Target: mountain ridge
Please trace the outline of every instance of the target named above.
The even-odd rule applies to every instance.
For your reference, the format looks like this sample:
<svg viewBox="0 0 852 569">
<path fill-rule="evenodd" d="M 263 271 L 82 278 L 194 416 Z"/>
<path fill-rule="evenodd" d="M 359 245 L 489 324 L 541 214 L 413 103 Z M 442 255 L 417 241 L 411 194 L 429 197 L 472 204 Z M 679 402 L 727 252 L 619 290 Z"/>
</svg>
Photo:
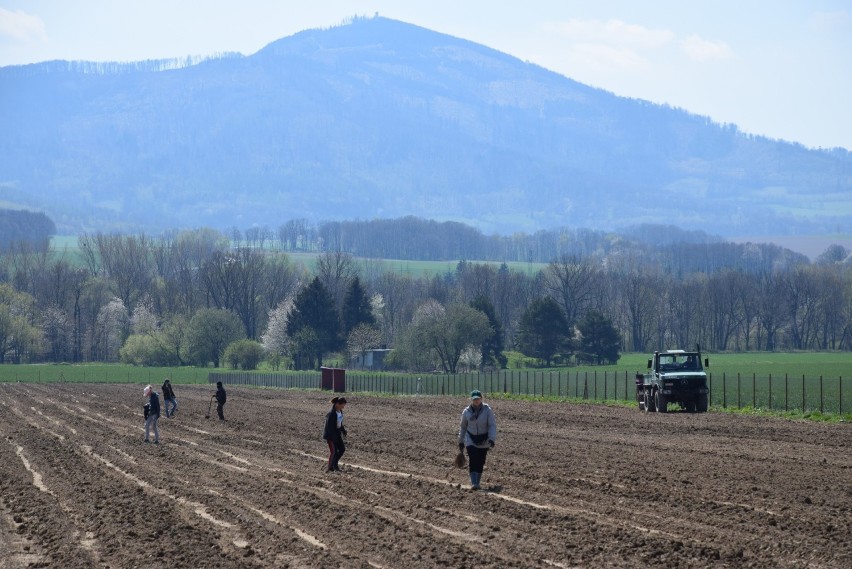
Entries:
<svg viewBox="0 0 852 569">
<path fill-rule="evenodd" d="M 308 30 L 275 41 L 250 56 L 227 55 L 162 70 L 168 60 L 117 65 L 94 66 L 86 73 L 56 62 L 0 70 L 0 151 L 8 157 L 0 165 L 0 201 L 45 210 L 63 231 L 164 229 L 173 227 L 274 225 L 300 216 L 312 220 L 389 218 L 410 215 L 469 223 L 484 230 L 502 234 L 563 226 L 615 228 L 638 223 L 661 223 L 726 235 L 816 231 L 827 232 L 852 221 L 852 154 L 844 150 L 812 150 L 796 144 L 749 135 L 683 110 L 616 96 L 479 44 L 377 16 L 327 30 Z"/>
</svg>

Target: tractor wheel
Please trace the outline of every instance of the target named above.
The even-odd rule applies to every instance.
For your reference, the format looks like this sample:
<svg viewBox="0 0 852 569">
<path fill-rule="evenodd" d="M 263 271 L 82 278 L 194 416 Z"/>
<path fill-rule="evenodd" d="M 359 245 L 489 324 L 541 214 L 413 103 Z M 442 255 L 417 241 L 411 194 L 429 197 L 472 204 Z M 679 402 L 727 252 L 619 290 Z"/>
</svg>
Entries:
<svg viewBox="0 0 852 569">
<path fill-rule="evenodd" d="M 702 394 L 697 397 L 696 406 L 696 411 L 700 413 L 708 412 L 708 394 Z"/>
<path fill-rule="evenodd" d="M 667 413 L 667 400 L 665 396 L 658 389 L 655 393 L 654 401 L 657 412 L 662 413 Z"/>
<path fill-rule="evenodd" d="M 644 390 L 644 408 L 645 412 L 656 412 L 656 407 L 655 407 L 653 398 L 652 398 L 650 390 Z"/>
</svg>

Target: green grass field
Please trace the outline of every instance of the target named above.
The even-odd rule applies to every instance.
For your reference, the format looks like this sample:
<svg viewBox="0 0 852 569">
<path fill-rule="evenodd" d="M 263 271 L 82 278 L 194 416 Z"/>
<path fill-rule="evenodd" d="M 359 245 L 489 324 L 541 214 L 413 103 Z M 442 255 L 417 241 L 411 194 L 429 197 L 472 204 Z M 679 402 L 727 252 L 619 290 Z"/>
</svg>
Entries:
<svg viewBox="0 0 852 569">
<path fill-rule="evenodd" d="M 761 410 L 780 412 L 839 414 L 852 415 L 852 353 L 797 352 L 781 353 L 704 354 L 710 359 L 711 406 L 718 408 Z M 462 395 L 477 387 L 495 395 L 621 401 L 632 401 L 634 397 L 634 375 L 646 369 L 647 354 L 625 354 L 616 365 L 543 369 L 537 368 L 518 368 L 486 373 L 470 373 L 453 375 L 435 374 L 372 373 L 349 370 L 347 374 L 348 391 L 413 394 L 418 391 L 418 377 L 420 394 Z M 206 368 L 144 368 L 115 364 L 56 365 L 35 364 L 31 365 L 0 365 L 0 382 L 70 382 L 160 384 L 168 376 L 174 384 L 207 383 L 210 372 L 233 373 L 233 370 Z M 294 376 L 293 388 L 314 385 L 314 380 L 304 377 L 314 372 L 281 372 L 273 375 Z M 271 370 L 263 369 L 249 374 L 272 374 Z M 270 385 L 292 386 L 288 384 L 270 383 Z"/>
<path fill-rule="evenodd" d="M 139 367 L 117 364 L 39 364 L 9 365 L 0 365 L 0 382 L 64 382 L 99 383 L 136 383 L 160 385 L 167 376 L 173 383 L 206 383 L 210 369 L 187 367 L 172 368 L 146 367 Z"/>
<path fill-rule="evenodd" d="M 374 259 L 354 257 L 355 263 L 365 274 L 372 271 L 391 272 L 416 278 L 427 277 L 455 272 L 459 260 L 434 261 L 425 261 L 390 259 Z M 51 240 L 51 248 L 55 257 L 64 256 L 73 263 L 81 263 L 77 236 L 54 236 Z M 292 263 L 303 265 L 311 274 L 315 272 L 317 260 L 322 253 L 306 252 L 286 252 Z M 511 271 L 533 275 L 548 265 L 544 263 L 506 262 Z M 490 265 L 496 269 L 500 267 L 501 262 L 470 260 L 475 263 Z"/>
</svg>

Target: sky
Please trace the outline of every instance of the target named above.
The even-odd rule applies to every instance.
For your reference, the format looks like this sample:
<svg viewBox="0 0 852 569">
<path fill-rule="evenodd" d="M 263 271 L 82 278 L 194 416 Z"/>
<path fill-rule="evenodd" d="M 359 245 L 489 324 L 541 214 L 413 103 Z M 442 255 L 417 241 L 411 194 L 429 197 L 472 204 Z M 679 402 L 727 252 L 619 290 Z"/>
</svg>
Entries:
<svg viewBox="0 0 852 569">
<path fill-rule="evenodd" d="M 614 94 L 666 104 L 712 118 L 715 122 L 736 124 L 743 132 L 796 142 L 812 148 L 852 147 L 852 13 L 851 0 L 466 0 L 0 0 L 0 67 L 52 60 L 133 61 L 239 52 L 249 56 L 271 42 L 306 29 L 333 27 L 354 16 L 380 15 L 480 43 Z"/>
</svg>

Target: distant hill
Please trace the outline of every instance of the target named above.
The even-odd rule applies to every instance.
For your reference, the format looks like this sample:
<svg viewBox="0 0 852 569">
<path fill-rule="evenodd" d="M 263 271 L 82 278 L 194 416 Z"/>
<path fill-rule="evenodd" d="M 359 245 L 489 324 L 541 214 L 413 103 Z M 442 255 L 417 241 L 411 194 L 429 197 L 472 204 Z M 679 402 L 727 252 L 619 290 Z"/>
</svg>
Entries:
<svg viewBox="0 0 852 569">
<path fill-rule="evenodd" d="M 797 144 L 744 135 L 733 125 L 718 125 L 708 118 L 598 90 L 481 45 L 378 16 L 330 29 L 307 31 L 276 41 L 251 56 L 230 55 L 199 62 L 152 61 L 117 65 L 58 61 L 0 68 L 0 203 L 45 210 L 63 233 L 122 230 L 151 232 L 174 227 L 278 226 L 285 219 L 334 220 L 395 218 L 407 215 L 469 223 L 486 232 L 505 234 L 556 227 L 618 228 L 640 224 L 664 224 L 726 236 L 824 232 L 852 226 L 852 154 L 843 149 L 811 150 Z"/>
</svg>

